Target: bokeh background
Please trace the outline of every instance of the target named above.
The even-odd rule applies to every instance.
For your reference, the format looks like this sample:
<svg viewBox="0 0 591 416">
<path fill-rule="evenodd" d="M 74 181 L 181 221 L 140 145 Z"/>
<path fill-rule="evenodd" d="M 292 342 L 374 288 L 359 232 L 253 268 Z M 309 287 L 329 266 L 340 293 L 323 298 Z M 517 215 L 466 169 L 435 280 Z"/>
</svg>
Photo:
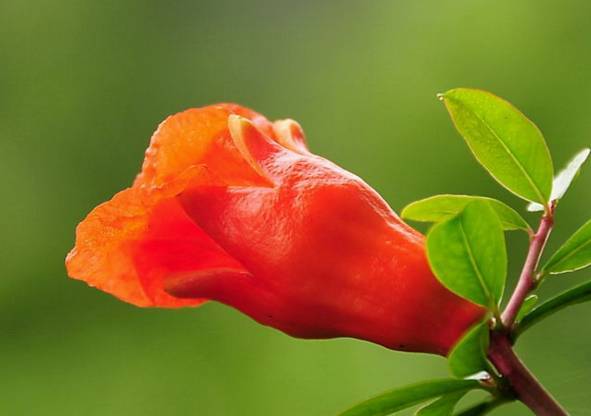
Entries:
<svg viewBox="0 0 591 416">
<path fill-rule="evenodd" d="M 241 102 L 273 118 L 292 117 L 304 125 L 312 149 L 367 179 L 397 210 L 415 199 L 438 193 L 476 193 L 497 197 L 523 209 L 524 204 L 499 187 L 473 160 L 434 94 L 459 85 L 488 89 L 511 100 L 542 127 L 558 167 L 591 140 L 591 2 L 567 0 L 435 1 L 158 1 L 0 0 L 0 363 L 0 415 L 287 415 L 330 415 L 382 390 L 426 378 L 446 375 L 446 362 L 438 357 L 400 353 L 356 340 L 302 341 L 258 325 L 229 308 L 213 303 L 195 310 L 140 310 L 66 277 L 62 259 L 73 244 L 74 227 L 90 209 L 133 181 L 151 133 L 164 117 L 185 108 L 223 101 Z M 524 336 L 518 349 L 525 361 L 573 415 L 591 414 L 591 305 L 582 305 L 561 313 Z M 559 208 L 558 227 L 549 245 L 552 250 L 589 217 L 591 172 L 584 172 Z M 546 296 L 591 276 L 589 271 L 550 280 L 541 290 Z M 515 276 L 527 242 L 521 235 L 510 235 L 511 275 Z M 497 415 L 527 415 L 527 411 L 517 403 L 497 410 Z"/>
</svg>

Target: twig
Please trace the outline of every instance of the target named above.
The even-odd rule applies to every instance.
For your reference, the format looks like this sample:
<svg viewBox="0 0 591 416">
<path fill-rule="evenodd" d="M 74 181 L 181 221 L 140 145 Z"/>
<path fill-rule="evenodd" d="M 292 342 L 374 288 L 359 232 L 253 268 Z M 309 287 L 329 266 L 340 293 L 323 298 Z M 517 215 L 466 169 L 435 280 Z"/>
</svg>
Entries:
<svg viewBox="0 0 591 416">
<path fill-rule="evenodd" d="M 542 253 L 554 223 L 554 203 L 545 212 L 542 218 L 538 229 L 531 239 L 527 257 L 515 289 L 506 307 L 501 316 L 502 324 L 500 329 L 491 330 L 491 339 L 488 353 L 488 357 L 498 371 L 508 382 L 512 393 L 538 416 L 564 416 L 568 415 L 564 408 L 549 394 L 516 355 L 512 347 L 511 339 L 516 317 L 526 297 L 537 286 L 536 271 Z"/>
<path fill-rule="evenodd" d="M 554 218 L 553 220 L 554 209 L 552 206 L 542 218 L 540 225 L 536 233 L 532 238 L 526 259 L 516 287 L 502 315 L 502 322 L 505 327 L 510 330 L 514 325 L 517 314 L 529 292 L 536 287 L 535 271 L 543 250 L 553 226 Z"/>
<path fill-rule="evenodd" d="M 521 401 L 533 411 L 537 416 L 569 416 L 566 411 L 544 388 L 525 366 L 513 351 L 511 343 L 505 332 L 494 332 L 491 336 L 491 342 L 488 354 L 489 358 L 498 370 L 509 382 L 510 386 L 517 397 Z"/>
</svg>

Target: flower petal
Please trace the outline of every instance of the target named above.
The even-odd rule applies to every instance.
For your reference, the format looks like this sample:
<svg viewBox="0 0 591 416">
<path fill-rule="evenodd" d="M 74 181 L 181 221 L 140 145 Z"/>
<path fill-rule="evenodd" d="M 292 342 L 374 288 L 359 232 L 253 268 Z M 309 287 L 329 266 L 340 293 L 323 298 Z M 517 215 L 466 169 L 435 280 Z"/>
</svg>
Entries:
<svg viewBox="0 0 591 416">
<path fill-rule="evenodd" d="M 277 120 L 273 124 L 274 130 L 276 134 L 278 143 L 293 151 L 304 154 L 309 153 L 306 142 L 305 135 L 301 126 L 295 121 L 291 119 Z"/>
<path fill-rule="evenodd" d="M 171 296 L 165 292 L 165 282 L 172 279 L 177 280 L 183 279 L 204 280 L 208 286 L 215 285 L 228 274 L 249 275 L 248 271 L 243 268 L 241 264 L 228 255 L 225 251 L 188 217 L 177 199 L 165 200 L 153 209 L 146 231 L 140 240 L 132 244 L 133 259 L 140 282 L 146 294 L 156 306 L 181 306 L 185 303 Z M 200 299 L 192 299 L 198 303 Z"/>
<path fill-rule="evenodd" d="M 268 178 L 272 183 L 274 179 L 279 179 L 285 165 L 285 160 L 277 164 L 277 159 L 284 155 L 293 160 L 294 154 L 290 152 L 284 147 L 261 131 L 251 122 L 247 119 L 236 115 L 231 115 L 228 119 L 228 125 L 231 136 L 236 147 L 251 167 L 263 177 Z"/>
<path fill-rule="evenodd" d="M 146 153 L 141 173 L 136 178 L 133 186 L 161 186 L 172 180 L 191 166 L 206 165 L 210 175 L 223 177 L 225 182 L 235 185 L 262 185 L 266 182 L 258 175 L 242 157 L 235 147 L 228 130 L 228 117 L 233 114 L 237 114 L 250 120 L 263 132 L 274 138 L 273 125 L 262 116 L 249 109 L 233 104 L 219 104 L 211 106 L 187 110 L 169 117 L 161 124 L 153 135 Z"/>
<path fill-rule="evenodd" d="M 78 227 L 76 245 L 67 258 L 66 263 L 69 275 L 136 305 L 170 307 L 195 305 L 201 303 L 203 299 L 178 299 L 163 291 L 164 279 L 181 280 L 189 276 L 207 279 L 232 272 L 241 275 L 247 272 L 188 217 L 175 197 L 188 187 L 213 186 L 269 186 L 269 180 L 261 176 L 243 157 L 234 144 L 228 129 L 228 117 L 233 114 L 248 118 L 256 128 L 275 140 L 273 125 L 262 116 L 246 108 L 232 104 L 221 104 L 185 111 L 167 118 L 153 135 L 142 169 L 132 187 L 117 194 L 109 201 L 95 208 Z"/>
<path fill-rule="evenodd" d="M 175 197 L 186 185 L 187 179 L 170 183 L 167 187 L 159 189 L 129 188 L 117 194 L 109 201 L 98 206 L 78 225 L 76 245 L 66 258 L 66 266 L 70 277 L 82 280 L 123 300 L 139 306 L 179 307 L 184 306 L 196 306 L 206 299 L 178 299 L 166 293 L 163 288 L 165 278 L 192 275 L 207 276 L 208 271 L 215 275 L 219 269 L 245 271 L 242 266 L 222 249 L 200 228 L 188 216 Z"/>
</svg>

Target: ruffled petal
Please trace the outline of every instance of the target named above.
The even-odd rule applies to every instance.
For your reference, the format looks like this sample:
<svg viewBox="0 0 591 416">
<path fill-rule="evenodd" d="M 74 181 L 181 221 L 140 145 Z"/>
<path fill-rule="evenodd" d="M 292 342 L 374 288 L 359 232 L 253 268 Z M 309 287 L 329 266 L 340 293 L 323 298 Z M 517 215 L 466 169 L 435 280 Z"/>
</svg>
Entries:
<svg viewBox="0 0 591 416">
<path fill-rule="evenodd" d="M 146 217 L 146 209 L 141 204 L 138 190 L 131 188 L 118 193 L 109 201 L 98 206 L 76 227 L 76 244 L 66 258 L 66 266 L 69 277 L 85 281 L 90 285 L 112 294 L 125 301 L 140 306 L 147 306 L 151 304 L 139 281 L 132 258 L 126 243 L 138 239 L 145 227 Z"/>
<path fill-rule="evenodd" d="M 250 120 L 264 133 L 274 138 L 273 125 L 265 118 L 252 110 L 233 104 L 220 104 L 201 108 L 190 109 L 169 117 L 161 123 L 151 139 L 149 147 L 146 152 L 142 170 L 134 182 L 134 186 L 162 186 L 192 166 L 199 165 L 206 166 L 210 177 L 223 178 L 223 182 L 234 185 L 266 185 L 265 181 L 243 158 L 235 147 L 228 130 L 228 117 L 234 113 Z"/>
<path fill-rule="evenodd" d="M 160 203 L 152 210 L 146 230 L 142 238 L 132 244 L 132 257 L 139 280 L 145 292 L 155 306 L 165 307 L 183 306 L 187 304 L 165 292 L 166 281 L 187 279 L 202 280 L 210 287 L 221 284 L 220 280 L 231 274 L 249 275 L 248 271 L 238 262 L 230 256 L 213 240 L 189 218 L 177 199 L 170 199 Z M 188 304 L 199 304 L 202 299 L 197 298 L 188 300 Z"/>
<path fill-rule="evenodd" d="M 164 278 L 176 280 L 192 275 L 207 278 L 232 272 L 241 275 L 248 273 L 188 217 L 175 197 L 188 187 L 243 185 L 269 186 L 269 182 L 250 166 L 235 146 L 228 129 L 228 117 L 233 113 L 247 118 L 260 129 L 274 139 L 273 125 L 262 116 L 246 108 L 231 104 L 221 104 L 197 109 L 191 109 L 168 118 L 158 128 L 147 151 L 142 170 L 131 187 L 117 194 L 109 201 L 95 208 L 77 228 L 75 248 L 68 255 L 66 265 L 70 276 L 84 281 L 135 305 L 146 306 L 175 307 L 200 304 L 204 299 L 178 299 L 163 291 Z"/>
<path fill-rule="evenodd" d="M 196 306 L 206 299 L 180 299 L 167 294 L 163 287 L 165 278 L 195 275 L 206 277 L 208 273 L 218 275 L 220 269 L 247 273 L 242 266 L 222 249 L 199 227 L 189 218 L 175 196 L 186 185 L 186 181 L 176 181 L 164 189 L 148 191 L 140 188 L 129 188 L 117 194 L 109 201 L 97 206 L 77 228 L 76 245 L 65 260 L 69 276 L 86 282 L 127 302 L 140 306 L 179 307 L 184 306 Z"/>
</svg>

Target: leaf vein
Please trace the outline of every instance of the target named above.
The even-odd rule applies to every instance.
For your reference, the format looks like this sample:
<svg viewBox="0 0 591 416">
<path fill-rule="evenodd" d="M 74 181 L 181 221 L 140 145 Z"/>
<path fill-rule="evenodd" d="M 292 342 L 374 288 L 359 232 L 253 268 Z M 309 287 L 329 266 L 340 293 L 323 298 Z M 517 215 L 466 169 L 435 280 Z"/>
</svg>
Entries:
<svg viewBox="0 0 591 416">
<path fill-rule="evenodd" d="M 524 175 L 532 188 L 537 195 L 541 200 L 537 202 L 546 202 L 540 190 L 531 177 L 517 158 L 511 150 L 492 127 L 475 111 L 472 110 L 473 113 L 479 121 L 481 121 L 484 125 L 493 135 L 500 143 L 505 150 L 509 155 L 514 162 Z"/>
<path fill-rule="evenodd" d="M 465 232 L 464 227 L 461 220 L 459 222 L 460 231 L 468 254 L 469 259 L 476 274 L 485 296 L 490 303 L 491 300 L 491 294 L 486 284 L 483 276 L 474 257 L 472 249 Z"/>
</svg>

